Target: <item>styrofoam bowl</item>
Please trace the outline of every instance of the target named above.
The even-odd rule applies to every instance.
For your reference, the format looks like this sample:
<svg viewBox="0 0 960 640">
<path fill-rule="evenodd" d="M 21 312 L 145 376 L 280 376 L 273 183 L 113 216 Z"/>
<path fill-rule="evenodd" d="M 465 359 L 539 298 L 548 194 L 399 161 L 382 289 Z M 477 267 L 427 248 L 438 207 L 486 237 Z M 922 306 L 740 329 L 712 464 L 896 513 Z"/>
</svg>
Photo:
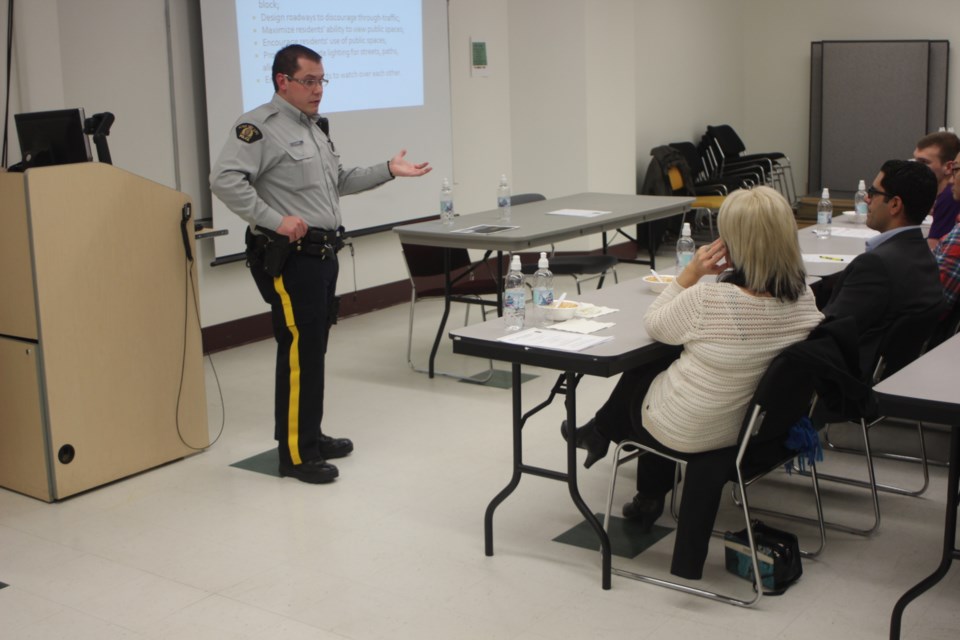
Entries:
<svg viewBox="0 0 960 640">
<path fill-rule="evenodd" d="M 542 307 L 546 319 L 555 322 L 565 321 L 573 318 L 579 306 L 577 302 L 569 300 L 557 301 Z"/>
<path fill-rule="evenodd" d="M 669 284 L 676 278 L 672 275 L 660 275 L 658 281 L 657 277 L 651 274 L 643 277 L 643 279 L 649 290 L 655 293 L 659 293 L 666 289 Z"/>
</svg>

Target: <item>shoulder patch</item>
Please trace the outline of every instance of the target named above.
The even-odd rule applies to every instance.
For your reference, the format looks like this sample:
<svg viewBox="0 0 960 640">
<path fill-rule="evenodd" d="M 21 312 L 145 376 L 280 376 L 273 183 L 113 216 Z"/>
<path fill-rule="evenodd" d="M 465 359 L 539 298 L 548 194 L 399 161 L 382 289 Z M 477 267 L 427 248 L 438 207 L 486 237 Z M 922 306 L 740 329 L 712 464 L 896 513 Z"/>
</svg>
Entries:
<svg viewBox="0 0 960 640">
<path fill-rule="evenodd" d="M 236 132 L 237 138 L 247 143 L 252 143 L 263 138 L 261 131 L 254 125 L 250 123 L 242 123 L 236 126 Z"/>
</svg>

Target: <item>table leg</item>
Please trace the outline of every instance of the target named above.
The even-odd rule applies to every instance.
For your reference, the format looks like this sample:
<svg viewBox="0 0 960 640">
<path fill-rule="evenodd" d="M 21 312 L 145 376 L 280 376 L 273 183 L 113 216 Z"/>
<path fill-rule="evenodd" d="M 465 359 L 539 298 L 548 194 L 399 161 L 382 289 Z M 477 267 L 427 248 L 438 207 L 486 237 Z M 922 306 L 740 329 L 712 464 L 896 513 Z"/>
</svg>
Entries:
<svg viewBox="0 0 960 640">
<path fill-rule="evenodd" d="M 432 379 L 435 375 L 435 360 L 443 334 L 450 310 L 452 289 L 450 257 L 450 248 L 444 248 L 444 285 L 445 289 L 444 302 L 444 310 L 440 324 L 430 353 L 428 365 L 428 377 Z"/>
<path fill-rule="evenodd" d="M 567 424 L 573 426 L 567 439 L 567 482 L 571 499 L 595 532 L 600 542 L 601 548 L 601 572 L 602 588 L 606 590 L 611 589 L 611 545 L 607 534 L 602 525 L 585 503 L 579 491 L 577 476 L 577 464 L 576 441 L 574 433 L 576 423 L 576 388 L 578 381 L 575 372 L 566 372 L 566 387 L 565 404 L 567 416 Z"/>
<path fill-rule="evenodd" d="M 953 559 L 960 559 L 956 548 L 957 502 L 960 489 L 960 432 L 960 428 L 954 426 L 950 432 L 950 445 L 949 466 L 944 537 L 941 563 L 933 573 L 906 592 L 898 601 L 895 606 L 891 617 L 890 636 L 891 640 L 899 639 L 903 612 L 907 605 L 942 579 L 949 569 Z"/>
<path fill-rule="evenodd" d="M 497 266 L 497 282 L 502 283 L 498 288 L 496 297 L 497 303 L 497 313 L 498 317 L 503 317 L 503 298 L 504 286 L 503 286 L 505 274 L 504 275 L 503 252 L 498 250 L 496 262 Z"/>
<path fill-rule="evenodd" d="M 512 425 L 513 447 L 513 474 L 507 486 L 492 499 L 485 512 L 484 523 L 485 556 L 493 556 L 493 515 L 495 510 L 517 487 L 521 478 L 523 465 L 522 454 L 522 426 L 521 365 L 517 363 L 512 363 Z"/>
</svg>

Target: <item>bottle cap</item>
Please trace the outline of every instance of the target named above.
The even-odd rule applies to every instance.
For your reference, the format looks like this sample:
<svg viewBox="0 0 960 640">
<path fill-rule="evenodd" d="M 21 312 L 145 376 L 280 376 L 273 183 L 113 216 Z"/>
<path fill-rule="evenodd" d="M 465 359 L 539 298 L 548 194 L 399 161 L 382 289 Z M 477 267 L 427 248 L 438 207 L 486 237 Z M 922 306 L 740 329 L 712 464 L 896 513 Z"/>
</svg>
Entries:
<svg viewBox="0 0 960 640">
<path fill-rule="evenodd" d="M 501 174 L 500 179 L 500 184 L 502 185 L 506 185 L 507 183 L 507 178 L 505 174 Z"/>
<path fill-rule="evenodd" d="M 518 255 L 513 255 L 511 261 L 510 266 L 510 270 L 515 271 L 520 271 L 521 267 L 520 256 Z"/>
<path fill-rule="evenodd" d="M 830 197 L 829 190 L 828 188 L 824 188 L 822 192 L 821 198 L 823 199 L 827 199 Z"/>
<path fill-rule="evenodd" d="M 442 188 L 446 189 L 450 188 L 450 183 L 448 178 L 444 177 L 442 183 Z"/>
<path fill-rule="evenodd" d="M 859 182 L 858 187 L 858 191 L 863 191 L 867 188 L 865 186 L 865 182 L 862 178 Z"/>
<path fill-rule="evenodd" d="M 538 269 L 549 269 L 549 263 L 546 252 L 540 252 L 540 255 L 538 263 Z"/>
<path fill-rule="evenodd" d="M 690 224 L 689 222 L 685 222 L 683 223 L 682 232 L 682 236 L 685 237 L 691 237 L 691 229 Z"/>
</svg>

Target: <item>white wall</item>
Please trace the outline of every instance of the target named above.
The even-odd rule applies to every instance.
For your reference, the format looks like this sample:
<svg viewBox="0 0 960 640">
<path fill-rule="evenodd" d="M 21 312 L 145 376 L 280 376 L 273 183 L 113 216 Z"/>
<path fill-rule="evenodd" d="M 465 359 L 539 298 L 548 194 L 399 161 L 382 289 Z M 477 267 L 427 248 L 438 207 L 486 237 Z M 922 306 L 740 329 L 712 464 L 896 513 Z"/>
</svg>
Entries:
<svg viewBox="0 0 960 640">
<path fill-rule="evenodd" d="M 553 197 L 587 189 L 632 193 L 646 168 L 650 147 L 677 140 L 696 140 L 708 124 L 729 123 L 740 132 L 749 149 L 785 151 L 793 160 L 800 183 L 806 180 L 810 41 L 828 39 L 950 38 L 960 23 L 960 4 L 946 0 L 923 0 L 904 4 L 861 0 L 790 2 L 781 0 L 519 0 L 450 0 L 449 20 L 456 208 L 463 213 L 491 207 L 498 175 L 510 174 L 515 192 L 538 191 Z M 118 114 L 109 140 L 116 165 L 191 194 L 199 215 L 209 212 L 208 172 L 198 11 L 191 0 L 33 0 L 17 2 L 12 113 L 75 106 Z M 211 268 L 212 247 L 201 241 L 198 253 L 204 327 L 266 311 L 242 263 Z M 344 254 L 340 292 L 362 289 L 402 279 L 405 273 L 396 238 L 390 232 L 355 240 L 356 263 Z M 469 74 L 468 51 L 470 37 L 487 41 L 492 75 L 479 79 Z M 949 91 L 950 123 L 960 123 L 957 82 Z M 897 88 L 883 85 L 882 69 L 877 69 L 877 100 Z M 0 33 L 5 33 L 6 0 L 0 0 Z M 15 131 L 11 128 L 11 159 L 18 160 Z M 165 25 L 168 4 L 172 43 L 168 48 Z"/>
<path fill-rule="evenodd" d="M 637 0 L 636 5 L 635 26 L 636 56 L 636 151 L 641 180 L 649 161 L 650 148 L 672 142 L 697 142 L 708 124 L 728 123 L 739 130 L 743 127 L 745 66 L 742 57 L 742 44 L 746 37 L 740 10 L 741 0 L 674 0 L 670 2 L 656 2 Z"/>
<path fill-rule="evenodd" d="M 790 156 L 800 191 L 805 191 L 808 161 L 810 46 L 811 41 L 859 39 L 883 40 L 936 39 L 952 40 L 951 45 L 948 99 L 948 124 L 960 128 L 960 86 L 956 74 L 957 35 L 960 31 L 960 4 L 946 0 L 917 0 L 913 2 L 878 2 L 874 0 L 808 0 L 804 3 L 781 0 L 744 0 L 743 26 L 749 37 L 743 40 L 742 61 L 749 70 L 744 83 L 743 138 L 747 148 L 757 151 L 783 151 Z M 867 71 L 874 79 L 875 99 L 880 103 L 898 87 L 885 84 L 883 68 Z M 903 150 L 903 157 L 910 157 L 913 148 Z"/>
</svg>

